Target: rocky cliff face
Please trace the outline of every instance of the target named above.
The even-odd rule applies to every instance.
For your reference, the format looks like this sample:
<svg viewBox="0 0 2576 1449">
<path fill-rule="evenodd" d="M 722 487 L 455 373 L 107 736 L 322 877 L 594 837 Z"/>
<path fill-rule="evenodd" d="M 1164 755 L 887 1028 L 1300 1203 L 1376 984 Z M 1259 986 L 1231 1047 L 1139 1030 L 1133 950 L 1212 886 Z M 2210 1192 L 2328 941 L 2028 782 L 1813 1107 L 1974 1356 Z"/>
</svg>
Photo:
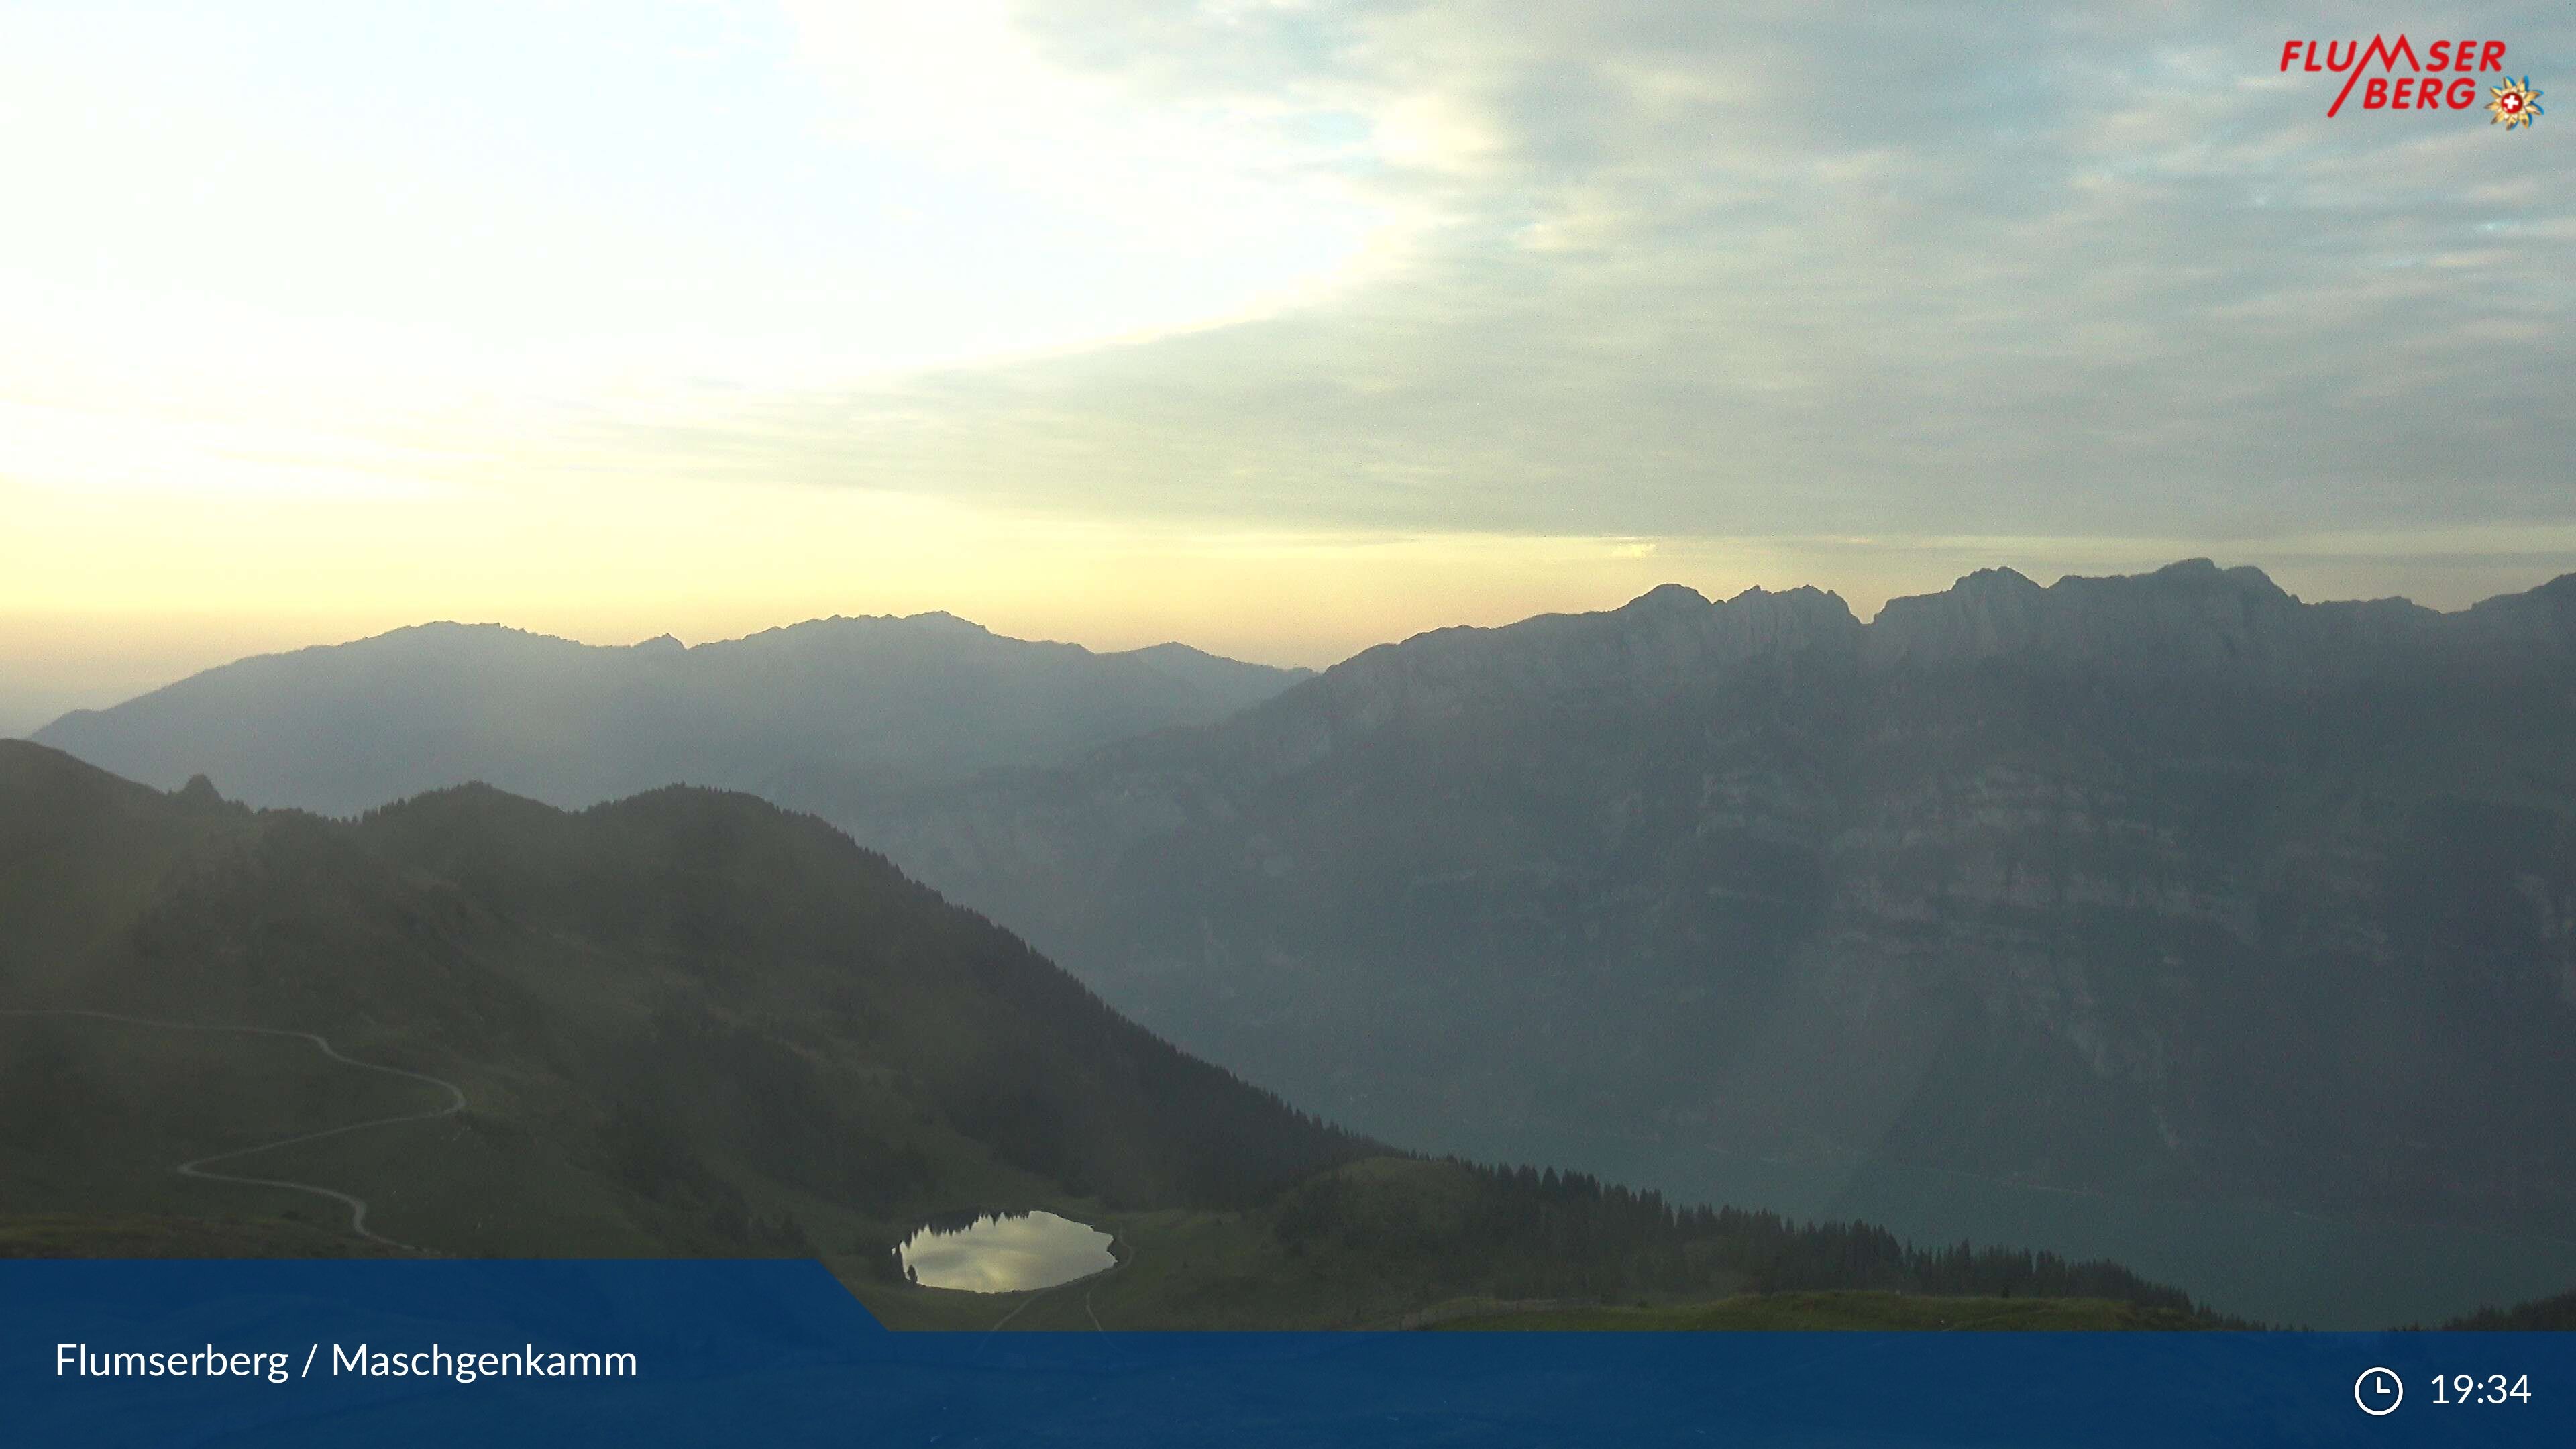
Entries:
<svg viewBox="0 0 2576 1449">
<path fill-rule="evenodd" d="M 2404 604 L 2302 605 L 2255 571 L 2192 563 L 2133 578 L 2035 583 L 1993 570 L 1859 624 L 1831 594 L 1754 592 L 1719 604 L 1667 587 L 1613 612 L 1434 634 L 1367 653 L 1227 722 L 1116 745 L 1079 764 L 876 805 L 851 823 L 913 871 L 1021 931 L 1143 1021 L 1327 1114 L 1405 1141 L 1556 1161 L 1613 1142 L 1626 1163 L 1710 1150 L 1920 1162 L 2030 1183 L 2273 1201 L 2391 1218 L 2530 1221 L 2576 1204 L 2576 955 L 2576 578 L 2450 616 Z"/>
<path fill-rule="evenodd" d="M 2251 566 L 2221 570 L 2207 560 L 2190 560 L 2144 576 L 2066 579 L 2047 589 L 2008 569 L 1978 571 L 1942 594 L 1892 600 L 1867 630 L 1869 660 L 1882 667 L 1933 667 L 2003 658 L 2126 676 L 2240 675 L 2268 687 L 2402 675 L 2448 662 L 2522 672 L 2538 661 L 2566 662 L 2571 608 L 2576 610 L 2576 574 L 2522 596 L 2492 600 L 2460 615 L 2445 615 L 2401 599 L 2305 605 Z"/>
</svg>

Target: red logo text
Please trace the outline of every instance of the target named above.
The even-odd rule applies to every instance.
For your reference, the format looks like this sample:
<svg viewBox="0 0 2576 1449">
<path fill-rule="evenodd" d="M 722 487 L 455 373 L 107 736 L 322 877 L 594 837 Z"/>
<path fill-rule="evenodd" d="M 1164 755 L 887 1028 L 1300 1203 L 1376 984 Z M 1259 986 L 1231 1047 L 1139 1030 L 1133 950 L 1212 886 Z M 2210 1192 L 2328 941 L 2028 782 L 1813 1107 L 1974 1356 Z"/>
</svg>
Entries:
<svg viewBox="0 0 2576 1449">
<path fill-rule="evenodd" d="M 2326 114 L 2336 116 L 2356 86 L 2374 67 L 2381 73 L 2367 78 L 2360 107 L 2365 110 L 2466 110 L 2479 103 L 2480 89 L 2473 73 L 2502 71 L 2508 46 L 2504 41 L 2434 40 L 2419 53 L 2403 32 L 2392 40 L 2376 34 L 2368 42 L 2299 40 L 2285 41 L 2278 69 L 2287 73 L 2295 63 L 2305 72 L 2342 74 L 2343 84 Z"/>
</svg>

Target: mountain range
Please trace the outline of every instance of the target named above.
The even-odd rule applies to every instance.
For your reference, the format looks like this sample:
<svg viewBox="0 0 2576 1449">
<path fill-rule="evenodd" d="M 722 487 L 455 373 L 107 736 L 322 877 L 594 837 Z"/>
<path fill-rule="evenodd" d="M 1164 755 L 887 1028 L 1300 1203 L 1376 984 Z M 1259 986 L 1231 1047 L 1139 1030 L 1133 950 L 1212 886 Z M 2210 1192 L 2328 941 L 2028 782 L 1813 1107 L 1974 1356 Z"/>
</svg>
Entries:
<svg viewBox="0 0 2576 1449">
<path fill-rule="evenodd" d="M 1305 677 L 1305 672 L 1241 663 L 1171 643 L 1116 654 L 1006 637 L 943 613 L 900 617 L 827 618 L 690 648 L 665 635 L 630 647 L 597 647 L 494 625 L 424 624 L 353 642 L 246 659 L 201 673 L 104 710 L 69 713 L 32 736 L 128 778 L 169 790 L 202 773 L 244 802 L 346 815 L 428 790 L 477 781 L 574 808 L 678 782 L 751 790 L 790 806 L 833 812 L 856 794 L 963 778 L 990 767 L 1048 762 L 1122 737 L 1224 717 Z"/>
<path fill-rule="evenodd" d="M 1754 1312 L 1755 1321 L 1942 1322 L 1910 1294 L 1982 1295 L 1980 1321 L 2018 1314 L 2032 1326 L 2206 1326 L 2187 1298 L 2116 1268 L 2001 1250 L 1916 1250 L 1875 1229 L 1693 1207 L 1555 1170 L 1502 1170 L 1401 1154 L 1328 1125 L 1148 1035 L 1003 930 L 938 898 L 822 822 L 740 794 L 674 786 L 572 814 L 480 785 L 437 791 L 342 821 L 227 802 L 202 779 L 159 793 L 35 744 L 3 741 L 0 757 L 0 1254 L 794 1255 L 823 1258 L 888 1322 L 918 1326 L 1356 1326 L 1467 1304 L 1489 1314 L 1514 1302 L 1699 1301 L 1744 1291 L 1873 1290 Z M 1040 1207 L 1113 1233 L 1121 1262 L 1080 1294 L 993 1297 L 909 1284 L 892 1245 L 920 1226 Z"/>
<path fill-rule="evenodd" d="M 2576 825 L 2576 576 L 2450 615 L 2395 601 L 2302 604 L 2256 570 L 2189 561 L 2147 575 L 2037 583 L 1993 569 L 1859 623 L 1831 593 L 1751 591 L 1721 603 L 1669 586 L 1611 612 L 1437 632 L 1369 651 L 1220 723 L 1116 744 L 1075 762 L 882 799 L 844 823 L 940 890 L 1008 922 L 1144 1024 L 1344 1123 L 1423 1145 L 1578 1164 L 1701 1195 L 1731 1161 L 1958 1176 L 2052 1192 L 2257 1204 L 2351 1221 L 2550 1228 L 2576 1207 Z"/>
<path fill-rule="evenodd" d="M 2312 1223 L 2555 1236 L 2576 1194 L 2576 774 L 2576 575 L 2449 614 L 2398 601 L 2304 604 L 2257 571 L 2194 560 L 2144 575 L 2036 582 L 1990 569 L 1861 621 L 1832 593 L 1753 590 L 1721 602 L 1669 585 L 1613 611 L 1435 632 L 1374 649 L 1303 681 L 1227 665 L 1242 707 L 1102 706 L 1080 732 L 1041 718 L 994 724 L 979 695 L 919 689 L 915 730 L 849 723 L 865 768 L 643 707 L 592 710 L 622 779 L 733 779 L 827 817 L 912 876 L 1024 937 L 1125 1016 L 1269 1092 L 1370 1137 L 1488 1160 L 1541 1161 L 1662 1189 L 1685 1201 L 1770 1200 L 1781 1182 L 1828 1184 L 1807 1206 L 1845 1210 L 1863 1180 L 2125 1206 L 2110 1252 L 2207 1204 L 2273 1212 L 2303 1242 Z M 505 721 L 547 671 L 417 670 L 400 660 L 460 633 L 444 627 L 232 667 L 44 732 L 72 752 L 149 759 L 155 784 L 205 769 L 233 792 L 347 812 L 480 769 L 461 718 Z M 936 617 L 856 623 L 924 650 L 1047 651 Z M 568 727 L 537 753 L 564 804 L 613 788 Z M 980 744 L 930 764 L 882 764 L 945 721 Z M 2437 1286 L 2397 1307 L 2344 1307 L 2342 1321 L 2454 1312 Z M 763 694 L 715 690 L 701 701 L 727 719 L 766 718 Z M 372 705 L 412 686 L 422 706 L 330 715 L 314 698 Z M 1076 676 L 1128 657 L 1067 654 Z M 540 640 L 569 660 L 619 654 Z M 1107 719 L 1152 718 L 1120 739 Z"/>
</svg>

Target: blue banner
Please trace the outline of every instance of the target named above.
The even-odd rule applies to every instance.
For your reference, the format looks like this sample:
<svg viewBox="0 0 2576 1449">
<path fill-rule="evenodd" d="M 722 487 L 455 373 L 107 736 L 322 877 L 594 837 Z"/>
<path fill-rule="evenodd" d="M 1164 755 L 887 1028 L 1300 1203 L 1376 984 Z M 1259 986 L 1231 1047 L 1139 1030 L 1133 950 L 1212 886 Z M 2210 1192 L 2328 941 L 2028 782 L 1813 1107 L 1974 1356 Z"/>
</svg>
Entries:
<svg viewBox="0 0 2576 1449">
<path fill-rule="evenodd" d="M 2277 1445 L 2576 1444 L 2576 1334 L 887 1333 L 819 1265 L 791 1262 L 14 1262 L 0 1264 L 0 1442 L 34 1445 L 1087 1445 Z"/>
</svg>

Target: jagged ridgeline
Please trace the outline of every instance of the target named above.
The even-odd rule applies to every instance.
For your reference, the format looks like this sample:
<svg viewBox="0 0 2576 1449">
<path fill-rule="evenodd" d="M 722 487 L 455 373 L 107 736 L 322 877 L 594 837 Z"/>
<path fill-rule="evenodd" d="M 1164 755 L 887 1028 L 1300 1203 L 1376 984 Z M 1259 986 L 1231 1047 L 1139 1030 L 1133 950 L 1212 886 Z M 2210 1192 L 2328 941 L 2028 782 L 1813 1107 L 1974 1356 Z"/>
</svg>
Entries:
<svg viewBox="0 0 2576 1449">
<path fill-rule="evenodd" d="M 1145 1025 L 1357 1130 L 1479 1157 L 1550 1162 L 1721 1201 L 1757 1168 L 1815 1200 L 1859 1182 L 1868 1202 L 1944 1183 L 2280 1208 L 2355 1222 L 2503 1227 L 2558 1236 L 2576 1197 L 2576 818 L 2576 576 L 2448 614 L 2397 601 L 2303 604 L 2256 570 L 2192 561 L 2145 575 L 2038 583 L 1993 569 L 1859 623 L 1837 597 L 1808 588 L 1715 601 L 1669 586 L 1613 611 L 1431 633 L 1369 651 L 1218 724 L 1124 742 L 1075 763 L 882 802 L 850 828 L 944 892 L 1006 921 Z"/>
</svg>

